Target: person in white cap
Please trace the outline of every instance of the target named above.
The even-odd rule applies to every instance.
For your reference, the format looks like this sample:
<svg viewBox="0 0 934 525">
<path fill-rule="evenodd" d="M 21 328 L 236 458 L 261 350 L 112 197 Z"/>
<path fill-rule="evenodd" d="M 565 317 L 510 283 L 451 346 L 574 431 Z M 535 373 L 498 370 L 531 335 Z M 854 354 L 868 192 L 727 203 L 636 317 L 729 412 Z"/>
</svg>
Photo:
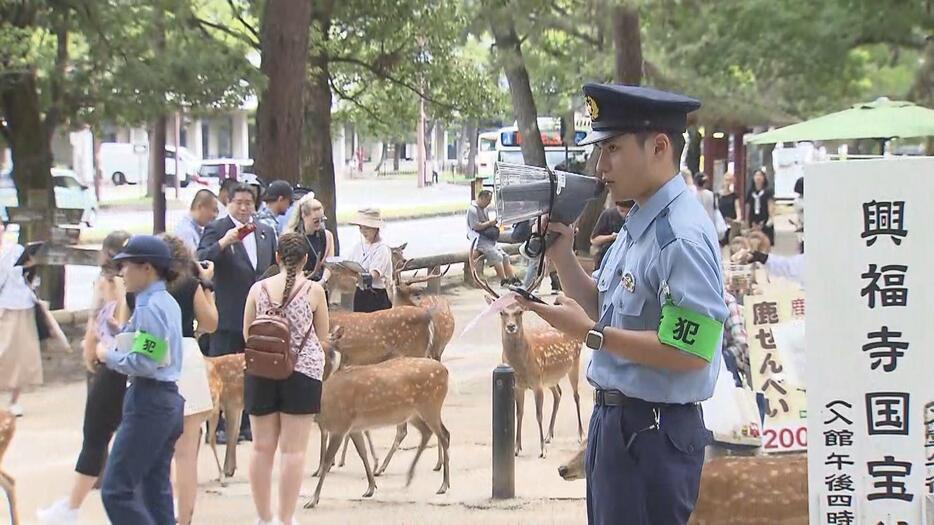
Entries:
<svg viewBox="0 0 934 525">
<path fill-rule="evenodd" d="M 359 210 L 356 217 L 350 224 L 358 226 L 362 237 L 362 242 L 355 247 L 350 256 L 351 260 L 358 263 L 365 269 L 366 273 L 362 274 L 354 298 L 354 312 L 372 312 L 391 308 L 392 306 L 387 290 L 392 284 L 392 270 L 391 249 L 381 240 L 380 231 L 383 227 L 380 211 L 376 209 L 368 208 Z"/>
</svg>

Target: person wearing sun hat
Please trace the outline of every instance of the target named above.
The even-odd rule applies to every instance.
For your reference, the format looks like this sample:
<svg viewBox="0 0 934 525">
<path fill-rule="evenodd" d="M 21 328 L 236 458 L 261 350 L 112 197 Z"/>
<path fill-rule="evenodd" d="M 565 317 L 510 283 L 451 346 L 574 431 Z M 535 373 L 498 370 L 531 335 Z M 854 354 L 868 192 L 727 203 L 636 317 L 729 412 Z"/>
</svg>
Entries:
<svg viewBox="0 0 934 525">
<path fill-rule="evenodd" d="M 175 523 L 170 468 L 176 440 L 182 434 L 184 400 L 178 392 L 177 382 L 182 368 L 182 323 L 180 307 L 166 289 L 166 281 L 172 277 L 170 249 L 162 240 L 150 235 L 138 235 L 130 238 L 113 260 L 120 265 L 127 291 L 136 294 L 135 309 L 123 332 L 116 337 L 115 347 L 98 349 L 98 358 L 110 368 L 128 376 L 130 384 L 124 399 L 122 421 L 115 438 L 105 469 L 101 491 L 104 506 L 111 523 Z"/>
<path fill-rule="evenodd" d="M 391 308 L 392 304 L 387 291 L 392 286 L 392 256 L 390 248 L 382 241 L 380 233 L 384 226 L 380 211 L 372 208 L 366 208 L 358 211 L 356 217 L 349 223 L 359 227 L 362 238 L 361 242 L 351 251 L 350 260 L 359 263 L 367 272 L 361 275 L 354 297 L 354 312 L 372 312 Z"/>
</svg>

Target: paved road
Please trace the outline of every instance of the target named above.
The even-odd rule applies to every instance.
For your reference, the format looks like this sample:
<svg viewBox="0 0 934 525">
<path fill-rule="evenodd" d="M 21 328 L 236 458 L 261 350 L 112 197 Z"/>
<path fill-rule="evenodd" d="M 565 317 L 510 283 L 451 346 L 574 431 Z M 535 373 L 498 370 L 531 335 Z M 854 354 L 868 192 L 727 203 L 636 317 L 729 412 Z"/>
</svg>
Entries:
<svg viewBox="0 0 934 525">
<path fill-rule="evenodd" d="M 389 222 L 385 229 L 385 241 L 391 245 L 397 245 L 408 241 L 407 257 L 424 256 L 466 249 L 465 221 L 461 215 Z M 97 269 L 93 267 L 67 266 L 66 271 L 66 294 L 65 305 L 66 309 L 79 309 L 91 307 L 90 286 L 97 273 Z M 344 252 L 348 251 L 361 240 L 357 228 L 351 226 L 339 227 L 338 235 Z M 127 217 L 136 220 L 145 220 L 147 216 L 145 212 L 137 212 Z"/>
</svg>

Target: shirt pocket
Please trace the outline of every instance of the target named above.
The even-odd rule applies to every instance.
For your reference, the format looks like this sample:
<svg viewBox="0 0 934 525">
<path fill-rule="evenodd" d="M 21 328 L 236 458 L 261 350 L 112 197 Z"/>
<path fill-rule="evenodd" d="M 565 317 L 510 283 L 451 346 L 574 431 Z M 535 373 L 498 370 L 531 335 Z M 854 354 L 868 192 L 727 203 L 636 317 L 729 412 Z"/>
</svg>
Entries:
<svg viewBox="0 0 934 525">
<path fill-rule="evenodd" d="M 646 300 L 642 295 L 625 290 L 623 287 L 619 287 L 613 299 L 614 309 L 614 325 L 622 328 L 633 329 L 645 329 L 644 311 Z"/>
</svg>

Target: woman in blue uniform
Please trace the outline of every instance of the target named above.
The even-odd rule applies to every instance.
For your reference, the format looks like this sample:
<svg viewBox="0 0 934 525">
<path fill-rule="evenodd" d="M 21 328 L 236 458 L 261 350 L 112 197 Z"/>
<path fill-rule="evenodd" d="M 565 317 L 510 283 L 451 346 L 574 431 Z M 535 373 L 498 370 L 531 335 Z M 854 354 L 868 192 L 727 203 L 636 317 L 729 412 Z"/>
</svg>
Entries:
<svg viewBox="0 0 934 525">
<path fill-rule="evenodd" d="M 120 265 L 127 291 L 136 294 L 135 310 L 122 334 L 117 337 L 116 348 L 100 349 L 98 358 L 109 368 L 128 376 L 130 383 L 124 399 L 122 422 L 117 432 L 103 478 L 102 491 L 103 503 L 110 521 L 116 525 L 175 525 L 170 470 L 176 440 L 182 434 L 184 401 L 176 384 L 182 367 L 182 344 L 181 309 L 166 289 L 166 282 L 171 276 L 171 256 L 167 244 L 152 236 L 140 235 L 131 238 L 114 260 Z"/>
</svg>

